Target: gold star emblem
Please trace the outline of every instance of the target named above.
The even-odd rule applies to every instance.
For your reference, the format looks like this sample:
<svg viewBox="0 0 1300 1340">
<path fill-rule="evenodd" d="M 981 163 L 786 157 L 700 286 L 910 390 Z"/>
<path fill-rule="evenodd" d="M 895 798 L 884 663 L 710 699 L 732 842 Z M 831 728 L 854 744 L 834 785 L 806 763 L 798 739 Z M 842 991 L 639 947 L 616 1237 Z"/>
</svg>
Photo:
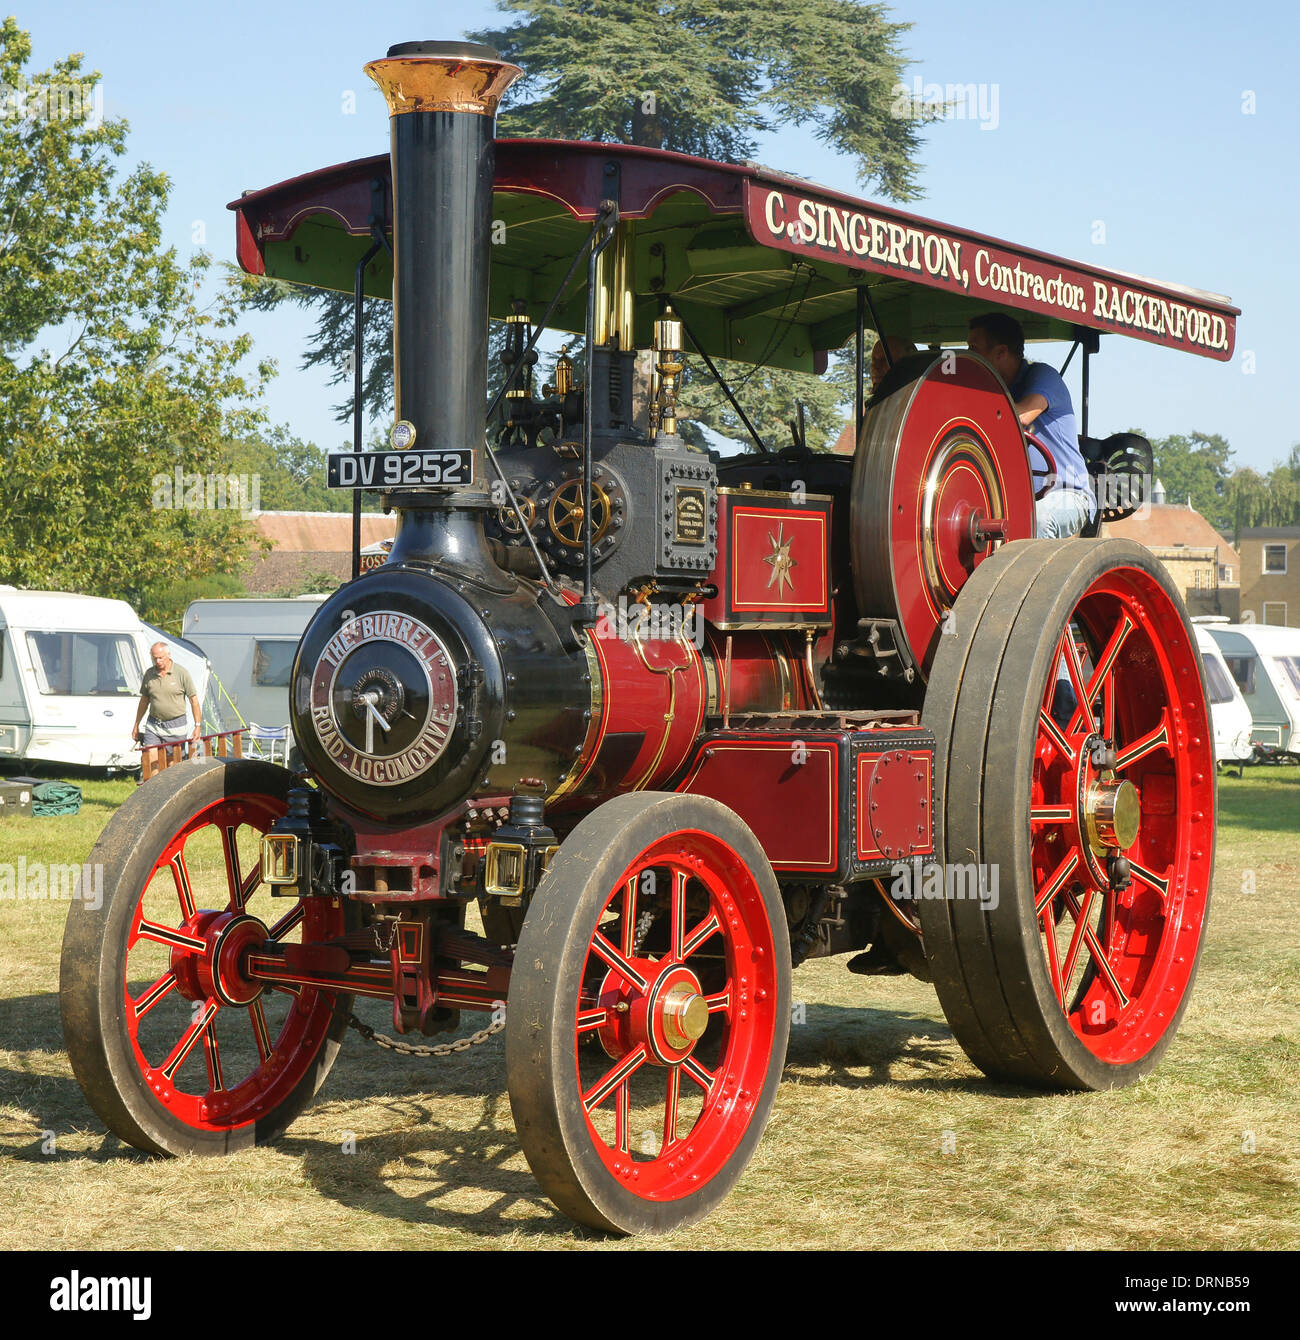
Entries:
<svg viewBox="0 0 1300 1340">
<path fill-rule="evenodd" d="M 798 565 L 790 553 L 794 537 L 785 538 L 783 532 L 783 523 L 781 523 L 775 536 L 769 531 L 768 538 L 772 546 L 772 553 L 762 560 L 771 566 L 772 572 L 767 585 L 768 590 L 776 583 L 779 599 L 786 584 L 792 589 L 794 584 L 789 572 Z"/>
</svg>

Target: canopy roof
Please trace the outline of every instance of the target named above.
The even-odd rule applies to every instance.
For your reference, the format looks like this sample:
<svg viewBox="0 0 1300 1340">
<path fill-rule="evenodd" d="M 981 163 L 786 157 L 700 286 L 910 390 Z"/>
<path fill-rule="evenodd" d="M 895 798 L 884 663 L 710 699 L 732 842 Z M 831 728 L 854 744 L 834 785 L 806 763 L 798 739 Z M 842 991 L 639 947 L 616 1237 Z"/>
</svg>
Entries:
<svg viewBox="0 0 1300 1340">
<path fill-rule="evenodd" d="M 856 330 L 857 290 L 866 286 L 885 332 L 925 345 L 964 342 L 970 317 L 997 309 L 1018 317 L 1029 340 L 1071 339 L 1083 329 L 1119 333 L 1223 361 L 1232 356 L 1238 310 L 1223 296 L 1067 260 L 837 192 L 755 165 L 728 165 L 661 150 L 588 142 L 506 139 L 497 141 L 490 307 L 494 318 L 508 315 L 512 299 L 523 299 L 535 320 L 549 301 L 606 198 L 617 198 L 633 246 L 637 346 L 650 344 L 650 324 L 668 298 L 709 354 L 738 361 L 821 371 L 827 351 L 842 347 Z M 330 167 L 245 195 L 228 206 L 237 214 L 237 254 L 244 270 L 314 287 L 352 292 L 356 265 L 369 246 L 372 216 L 392 235 L 390 159 L 382 155 Z M 585 269 L 552 321 L 560 330 L 582 331 L 585 321 Z M 365 270 L 366 294 L 391 299 L 393 267 L 385 250 Z"/>
</svg>

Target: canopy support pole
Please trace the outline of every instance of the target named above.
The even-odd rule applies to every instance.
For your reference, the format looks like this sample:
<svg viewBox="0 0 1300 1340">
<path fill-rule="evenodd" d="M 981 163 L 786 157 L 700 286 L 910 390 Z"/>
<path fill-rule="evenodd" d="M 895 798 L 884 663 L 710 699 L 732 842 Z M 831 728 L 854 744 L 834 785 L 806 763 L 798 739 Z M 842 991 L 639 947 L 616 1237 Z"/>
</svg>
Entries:
<svg viewBox="0 0 1300 1340">
<path fill-rule="evenodd" d="M 588 254 L 586 309 L 586 381 L 583 398 L 584 420 L 582 490 L 583 596 L 574 609 L 575 621 L 584 625 L 596 624 L 598 617 L 598 609 L 593 588 L 593 538 L 592 523 L 596 310 L 597 263 L 601 254 L 614 239 L 620 211 L 615 200 L 602 200 L 597 223 L 603 234 L 591 244 Z"/>
<path fill-rule="evenodd" d="M 860 297 L 865 299 L 877 338 L 882 344 L 888 369 L 892 371 L 895 363 L 887 341 L 884 335 L 868 286 L 864 284 L 858 290 Z"/>
<path fill-rule="evenodd" d="M 1082 349 L 1081 384 L 1081 401 L 1079 419 L 1079 431 L 1081 437 L 1088 437 L 1090 377 L 1090 355 L 1098 353 L 1100 342 L 1100 333 L 1095 329 L 1081 325 L 1073 325 L 1074 344 L 1060 370 L 1061 376 L 1065 373 L 1076 349 Z"/>
<path fill-rule="evenodd" d="M 364 269 L 387 244 L 380 225 L 372 215 L 371 230 L 375 240 L 358 262 L 355 270 L 354 295 L 353 379 L 354 383 L 353 435 L 353 453 L 360 453 L 363 449 L 363 329 Z M 361 526 L 361 490 L 353 490 L 352 509 L 352 552 L 351 576 L 354 581 L 360 574 Z"/>
<path fill-rule="evenodd" d="M 1085 344 L 1082 357 L 1082 381 L 1080 433 L 1085 439 L 1088 435 L 1089 411 L 1090 369 L 1090 351 Z"/>
<path fill-rule="evenodd" d="M 856 364 L 855 387 L 855 450 L 857 440 L 861 434 L 864 418 L 865 338 L 865 289 L 859 285 L 856 295 L 856 334 L 855 357 Z"/>
</svg>

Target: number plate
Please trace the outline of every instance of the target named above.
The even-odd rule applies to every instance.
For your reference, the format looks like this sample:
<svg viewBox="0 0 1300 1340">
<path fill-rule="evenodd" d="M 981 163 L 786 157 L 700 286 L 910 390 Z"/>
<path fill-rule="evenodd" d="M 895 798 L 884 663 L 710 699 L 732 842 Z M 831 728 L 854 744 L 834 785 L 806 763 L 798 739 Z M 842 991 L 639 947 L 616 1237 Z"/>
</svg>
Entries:
<svg viewBox="0 0 1300 1340">
<path fill-rule="evenodd" d="M 394 489 L 468 485 L 473 482 L 473 450 L 468 448 L 457 449 L 344 452 L 329 453 L 327 457 L 327 486 L 340 489 Z"/>
</svg>

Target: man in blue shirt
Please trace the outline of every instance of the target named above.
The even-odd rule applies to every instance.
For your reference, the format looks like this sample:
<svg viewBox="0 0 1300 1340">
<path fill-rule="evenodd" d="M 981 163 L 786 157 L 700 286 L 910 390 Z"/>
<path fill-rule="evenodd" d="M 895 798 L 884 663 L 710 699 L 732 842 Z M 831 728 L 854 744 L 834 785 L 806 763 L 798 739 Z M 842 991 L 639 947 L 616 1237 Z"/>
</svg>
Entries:
<svg viewBox="0 0 1300 1340">
<path fill-rule="evenodd" d="M 1079 446 L 1077 428 L 1071 399 L 1063 379 L 1049 364 L 1025 361 L 1023 329 L 1015 319 L 1002 313 L 988 313 L 973 318 L 969 325 L 968 348 L 992 363 L 1007 385 L 1021 426 L 1042 440 L 1054 456 L 1056 469 L 1049 491 L 1036 504 L 1036 527 L 1039 538 L 1066 538 L 1077 533 L 1095 514 L 1095 499 Z M 1030 444 L 1031 459 L 1039 472 L 1050 468 L 1040 452 Z"/>
</svg>

